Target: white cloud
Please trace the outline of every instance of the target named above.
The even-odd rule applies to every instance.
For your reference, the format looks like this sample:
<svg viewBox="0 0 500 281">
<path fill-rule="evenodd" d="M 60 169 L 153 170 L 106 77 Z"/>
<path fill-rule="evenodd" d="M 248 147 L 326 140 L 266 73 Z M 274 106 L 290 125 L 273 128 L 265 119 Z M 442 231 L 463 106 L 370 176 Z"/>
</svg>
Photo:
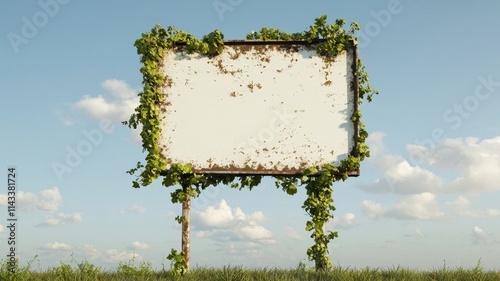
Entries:
<svg viewBox="0 0 500 281">
<path fill-rule="evenodd" d="M 110 93 L 112 97 L 105 97 L 101 95 L 96 97 L 84 96 L 83 99 L 73 104 L 72 108 L 82 111 L 96 119 L 109 119 L 118 122 L 127 121 L 139 103 L 139 98 L 136 92 L 125 82 L 120 80 L 112 79 L 111 80 L 107 80 L 102 83 L 102 87 Z"/>
<path fill-rule="evenodd" d="M 262 239 L 258 241 L 260 244 L 267 245 L 273 245 L 277 243 L 276 240 L 272 239 Z"/>
<path fill-rule="evenodd" d="M 243 212 L 240 208 L 232 208 L 227 204 L 225 200 L 221 200 L 217 206 L 209 206 L 204 210 L 195 213 L 194 219 L 197 221 L 198 228 L 195 232 L 195 236 L 199 238 L 207 238 L 218 241 L 225 241 L 242 242 L 251 241 L 260 245 L 274 243 L 272 232 L 267 229 L 262 225 L 266 218 L 262 212 L 258 211 L 248 215 Z"/>
<path fill-rule="evenodd" d="M 346 213 L 345 215 L 339 216 L 334 217 L 332 224 L 333 224 L 333 228 L 347 229 L 351 228 L 356 225 L 357 225 L 356 216 L 352 213 Z"/>
<path fill-rule="evenodd" d="M 291 227 L 287 227 L 285 230 L 286 236 L 291 239 L 296 240 L 301 240 L 302 238 L 299 234 L 295 229 Z"/>
<path fill-rule="evenodd" d="M 131 115 L 140 102 L 140 97 L 137 95 L 138 91 L 134 90 L 125 81 L 114 79 L 104 81 L 101 85 L 101 87 L 110 93 L 107 95 L 102 95 L 94 96 L 86 95 L 80 100 L 74 103 L 64 106 L 70 108 L 72 112 L 64 114 L 60 110 L 56 110 L 55 114 L 58 115 L 63 124 L 70 126 L 74 124 L 78 116 L 82 114 L 98 120 L 110 120 L 117 123 L 128 121 Z M 134 142 L 143 142 L 140 134 L 142 126 L 139 124 L 138 128 L 132 130 L 132 134 L 130 140 Z"/>
<path fill-rule="evenodd" d="M 390 153 L 386 148 L 383 141 L 385 134 L 381 132 L 374 132 L 369 135 L 367 142 L 370 148 L 370 154 L 369 163 L 377 170 L 383 172 L 382 176 L 371 183 L 360 186 L 364 191 L 374 193 L 383 193 L 412 194 L 426 192 L 434 192 L 443 188 L 443 180 L 432 172 L 421 167 L 412 165 L 401 156 Z"/>
<path fill-rule="evenodd" d="M 432 172 L 417 166 L 411 166 L 405 159 L 389 168 L 385 171 L 381 178 L 368 185 L 362 186 L 362 189 L 368 192 L 379 193 L 389 192 L 399 194 L 411 194 L 425 192 L 434 192 L 443 189 L 443 180 Z"/>
<path fill-rule="evenodd" d="M 369 200 L 364 200 L 362 203 L 362 209 L 365 214 L 370 218 L 375 218 L 383 216 L 387 211 L 382 205 L 373 201 Z"/>
<path fill-rule="evenodd" d="M 475 212 L 479 212 L 480 216 L 491 217 L 493 217 L 500 216 L 500 209 L 499 209 L 490 208 L 485 211 L 477 211 Z"/>
<path fill-rule="evenodd" d="M 446 203 L 449 209 L 450 209 L 457 214 L 464 217 L 495 217 L 500 216 L 500 209 L 496 209 L 492 208 L 482 211 L 473 209 L 470 201 L 466 197 L 461 195 L 456 200 Z"/>
<path fill-rule="evenodd" d="M 117 264 L 120 262 L 135 260 L 142 260 L 142 257 L 136 253 L 124 251 L 120 251 L 115 249 L 109 249 L 105 251 L 105 253 L 102 258 L 104 262 L 112 264 Z"/>
<path fill-rule="evenodd" d="M 444 214 L 440 209 L 436 199 L 436 195 L 429 192 L 424 192 L 424 193 L 406 196 L 402 197 L 393 209 L 388 213 L 392 216 L 403 219 L 413 219 L 426 220 L 442 218 Z"/>
<path fill-rule="evenodd" d="M 146 209 L 144 207 L 134 204 L 133 205 L 125 208 L 120 209 L 120 214 L 133 213 L 141 214 L 145 213 Z"/>
<path fill-rule="evenodd" d="M 90 260 L 96 260 L 102 257 L 102 256 L 101 252 L 92 245 L 86 244 L 79 248 L 80 253 L 86 258 Z"/>
<path fill-rule="evenodd" d="M 470 137 L 466 138 L 447 139 L 434 147 L 427 147 L 412 145 L 407 146 L 408 152 L 412 155 L 418 155 L 426 163 L 434 167 L 453 169 L 458 170 L 460 175 L 451 181 L 447 189 L 450 192 L 468 192 L 472 193 L 496 191 L 500 190 L 500 173 L 497 172 L 500 168 L 500 136 L 489 139 L 485 139 L 481 141 L 477 138 Z"/>
<path fill-rule="evenodd" d="M 58 116 L 58 117 L 65 126 L 70 126 L 74 125 L 74 120 L 66 114 L 63 110 L 59 109 L 53 109 L 54 114 Z M 66 106 L 68 106 L 67 104 Z"/>
<path fill-rule="evenodd" d="M 196 238 L 208 238 L 213 236 L 218 232 L 215 230 L 198 230 L 193 232 Z"/>
<path fill-rule="evenodd" d="M 391 207 L 384 207 L 380 204 L 373 201 L 365 200 L 362 203 L 362 208 L 365 214 L 370 218 L 389 217 L 406 220 L 406 219 L 429 220 L 440 219 L 444 217 L 444 212 L 442 212 L 436 199 L 436 195 L 429 192 L 425 192 L 423 193 L 404 196 L 399 199 L 395 206 Z"/>
<path fill-rule="evenodd" d="M 367 144 L 369 145 L 371 158 L 378 158 L 383 155 L 385 154 L 385 146 L 383 142 L 383 138 L 387 135 L 385 133 L 378 131 L 369 134 L 368 138 L 366 140 Z"/>
<path fill-rule="evenodd" d="M 51 189 L 47 189 L 40 192 L 34 202 L 37 209 L 48 211 L 54 211 L 58 210 L 60 206 L 62 201 L 62 197 L 58 190 L 58 188 L 53 188 Z M 20 196 L 21 198 L 21 193 Z"/>
<path fill-rule="evenodd" d="M 467 194 L 476 194 L 482 192 L 492 192 L 500 190 L 500 137 L 481 140 L 473 137 L 465 138 L 446 139 L 441 143 L 431 146 L 407 145 L 407 150 L 412 161 L 419 164 L 414 165 L 398 156 L 392 155 L 386 151 L 383 141 L 384 134 L 380 132 L 375 132 L 370 140 L 374 158 L 372 164 L 381 166 L 377 168 L 383 171 L 382 175 L 374 181 L 361 187 L 365 192 L 382 193 L 393 193 L 400 196 L 396 205 L 385 207 L 375 202 L 364 200 L 362 206 L 365 213 L 369 218 L 390 217 L 398 219 L 409 219 L 428 220 L 444 218 L 445 214 L 440 208 L 437 198 L 438 194 L 460 193 L 461 195 L 454 201 L 445 203 L 448 209 L 461 216 L 468 217 L 500 217 L 500 209 L 496 208 L 474 209 L 467 198 Z M 426 165 L 425 168 L 418 165 Z"/>
<path fill-rule="evenodd" d="M 258 240 L 270 238 L 273 236 L 271 232 L 264 227 L 263 226 L 250 223 L 249 225 L 245 225 L 240 228 L 235 229 L 235 233 L 237 233 L 237 235 L 243 239 Z"/>
<path fill-rule="evenodd" d="M 0 233 L 1 233 L 5 232 L 5 228 L 1 223 L 0 225 Z"/>
<path fill-rule="evenodd" d="M 134 241 L 129 248 L 133 250 L 144 250 L 149 249 L 149 246 L 147 244 L 136 241 Z"/>
<path fill-rule="evenodd" d="M 46 250 L 58 250 L 67 251 L 72 249 L 74 248 L 70 245 L 65 243 L 59 242 L 55 242 L 53 243 L 46 243 L 43 247 L 42 245 L 41 249 Z"/>
<path fill-rule="evenodd" d="M 360 187 L 365 191 L 377 193 L 415 194 L 426 192 L 441 193 L 467 192 L 472 193 L 500 191 L 500 173 L 496 172 L 500 169 L 500 136 L 494 138 L 481 140 L 473 137 L 463 138 L 447 139 L 440 143 L 433 146 L 423 146 L 411 144 L 406 147 L 411 160 L 419 165 L 412 164 L 401 157 L 387 152 L 383 143 L 384 134 L 380 132 L 370 134 L 368 141 L 371 147 L 373 157 L 369 158 L 374 168 L 383 171 L 382 175 L 371 183 Z M 437 168 L 445 172 L 447 171 L 459 175 L 447 180 L 421 165 L 427 165 L 431 168 Z"/>
<path fill-rule="evenodd" d="M 410 238 L 416 238 L 416 239 L 420 238 L 424 236 L 423 232 L 418 228 L 417 228 L 411 233 L 404 234 L 405 237 Z"/>
<path fill-rule="evenodd" d="M 499 239 L 495 239 L 488 234 L 481 228 L 477 226 L 475 226 L 472 231 L 472 242 L 475 244 L 487 244 L 500 243 Z"/>
<path fill-rule="evenodd" d="M 199 219 L 205 226 L 215 228 L 224 228 L 230 225 L 234 221 L 236 220 L 236 216 L 241 216 L 242 211 L 238 209 L 233 212 L 225 200 L 221 200 L 218 206 L 210 206 L 204 211 L 198 213 L 197 215 Z"/>
<path fill-rule="evenodd" d="M 402 161 L 403 159 L 401 156 L 390 153 L 387 151 L 383 142 L 385 135 L 383 132 L 374 132 L 369 135 L 366 141 L 370 149 L 370 158 L 368 158 L 368 161 L 371 162 L 374 168 L 381 171 L 384 171 Z"/>
<path fill-rule="evenodd" d="M 51 216 L 53 215 L 46 216 L 45 220 L 37 225 L 38 226 L 58 226 L 63 224 L 75 222 L 76 223 L 81 222 L 82 219 L 81 214 L 82 213 L 65 214 L 61 212 L 58 216 Z"/>
<path fill-rule="evenodd" d="M 46 189 L 41 191 L 37 194 L 30 192 L 19 191 L 17 194 L 17 206 L 19 210 L 28 211 L 34 211 L 36 210 L 52 212 L 56 211 L 60 208 L 62 201 L 62 197 L 57 187 Z M 7 194 L 0 194 L 0 206 L 7 206 Z"/>
<path fill-rule="evenodd" d="M 79 246 L 70 245 L 66 243 L 58 242 L 48 243 L 39 248 L 43 250 L 58 251 L 71 251 L 74 255 L 77 260 L 91 260 L 97 263 L 105 263 L 110 264 L 114 266 L 120 262 L 128 262 L 134 260 L 141 260 L 144 258 L 138 254 L 131 251 L 124 251 L 116 249 L 98 250 L 94 245 L 86 244 Z M 144 249 L 148 247 L 146 244 L 138 242 L 133 242 L 131 247 L 144 248 Z"/>
<path fill-rule="evenodd" d="M 241 256 L 242 254 L 247 255 L 254 255 L 252 256 L 258 255 L 260 251 L 259 250 L 262 246 L 254 242 L 246 242 L 240 243 L 230 242 L 226 244 L 226 251 L 230 254 Z"/>
<path fill-rule="evenodd" d="M 261 211 L 258 211 L 251 214 L 247 217 L 248 221 L 250 221 L 256 223 L 262 223 L 267 219 Z"/>
</svg>

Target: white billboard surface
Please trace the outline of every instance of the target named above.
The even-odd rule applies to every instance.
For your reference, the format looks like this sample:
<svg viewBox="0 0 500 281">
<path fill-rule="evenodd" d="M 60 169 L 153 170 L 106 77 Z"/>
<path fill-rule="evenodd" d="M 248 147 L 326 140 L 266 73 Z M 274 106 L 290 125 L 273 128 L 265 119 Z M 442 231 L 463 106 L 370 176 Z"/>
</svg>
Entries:
<svg viewBox="0 0 500 281">
<path fill-rule="evenodd" d="M 161 137 L 159 141 L 162 156 L 170 163 L 191 163 L 197 173 L 236 174 L 295 174 L 310 166 L 320 167 L 324 163 L 337 164 L 351 153 L 355 144 L 356 125 L 350 120 L 357 107 L 357 86 L 355 82 L 356 56 L 354 48 L 344 51 L 330 61 L 317 54 L 314 45 L 300 44 L 271 43 L 250 45 L 246 42 L 225 44 L 223 53 L 212 57 L 188 53 L 182 48 L 171 50 L 166 56 L 161 71 L 168 77 L 162 92 L 167 96 L 161 107 Z"/>
</svg>

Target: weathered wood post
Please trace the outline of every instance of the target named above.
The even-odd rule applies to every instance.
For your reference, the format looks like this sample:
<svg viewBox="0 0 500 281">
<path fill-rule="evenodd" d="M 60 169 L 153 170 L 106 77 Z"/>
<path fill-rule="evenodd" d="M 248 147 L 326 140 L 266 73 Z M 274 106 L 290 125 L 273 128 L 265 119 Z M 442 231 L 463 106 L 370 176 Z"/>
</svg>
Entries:
<svg viewBox="0 0 500 281">
<path fill-rule="evenodd" d="M 182 206 L 182 218 L 183 216 L 182 225 L 182 252 L 184 253 L 185 263 L 187 271 L 188 272 L 189 272 L 190 262 L 190 216 L 191 198 L 190 196 L 186 196 L 188 197 L 183 201 Z M 183 187 L 184 191 L 187 192 L 189 187 Z"/>
</svg>

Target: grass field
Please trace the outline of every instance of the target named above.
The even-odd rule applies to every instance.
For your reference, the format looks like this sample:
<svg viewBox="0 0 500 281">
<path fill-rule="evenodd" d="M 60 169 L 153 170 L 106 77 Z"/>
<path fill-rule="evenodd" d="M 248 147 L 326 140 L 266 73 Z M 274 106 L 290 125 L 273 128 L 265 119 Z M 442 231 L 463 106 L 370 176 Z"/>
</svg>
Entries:
<svg viewBox="0 0 500 281">
<path fill-rule="evenodd" d="M 31 268 L 33 261 L 26 266 L 18 268 L 15 273 L 9 273 L 6 261 L 2 261 L 2 265 L 0 269 L 0 280 L 51 280 L 140 280 L 216 280 L 220 281 L 239 280 L 245 281 L 256 280 L 262 281 L 267 280 L 282 280 L 299 281 L 312 280 L 316 281 L 325 280 L 426 280 L 460 280 L 489 281 L 500 280 L 500 271 L 489 271 L 482 269 L 479 261 L 476 267 L 468 269 L 459 268 L 455 269 L 444 268 L 426 271 L 421 271 L 398 267 L 387 269 L 372 269 L 368 268 L 358 269 L 334 267 L 331 271 L 323 272 L 316 272 L 312 269 L 308 269 L 301 262 L 295 269 L 273 269 L 269 268 L 259 269 L 247 269 L 236 266 L 229 266 L 221 268 L 193 268 L 189 274 L 181 277 L 175 276 L 171 270 L 154 270 L 149 263 L 144 262 L 137 265 L 133 262 L 119 264 L 115 270 L 104 270 L 86 261 L 78 263 L 73 265 L 62 263 L 58 267 L 54 267 L 44 270 Z"/>
</svg>

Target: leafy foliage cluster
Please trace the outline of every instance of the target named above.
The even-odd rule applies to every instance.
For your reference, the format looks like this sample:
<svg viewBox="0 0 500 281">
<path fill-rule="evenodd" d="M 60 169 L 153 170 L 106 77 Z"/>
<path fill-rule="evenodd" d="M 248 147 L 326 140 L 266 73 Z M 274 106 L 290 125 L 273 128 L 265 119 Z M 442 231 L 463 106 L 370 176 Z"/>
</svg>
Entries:
<svg viewBox="0 0 500 281">
<path fill-rule="evenodd" d="M 194 173 L 191 164 L 170 163 L 169 171 L 164 173 L 167 166 L 166 160 L 161 156 L 158 141 L 160 134 L 160 122 L 159 105 L 163 103 L 167 97 L 160 90 L 170 79 L 160 72 L 164 56 L 168 50 L 181 44 L 185 45 L 188 53 L 199 53 L 203 55 L 214 56 L 221 53 L 224 47 L 223 35 L 218 29 L 199 39 L 186 32 L 177 30 L 170 26 L 166 30 L 157 24 L 150 32 L 144 34 L 134 43 L 141 58 L 144 89 L 140 94 L 140 103 L 126 124 L 135 129 L 142 124 L 141 134 L 143 150 L 147 151 L 146 164 L 138 163 L 136 167 L 127 172 L 132 175 L 139 171 L 139 175 L 133 183 L 133 187 L 147 186 L 160 176 L 165 176 L 162 183 L 165 187 L 176 186 L 181 187 L 171 193 L 173 203 L 184 202 L 187 198 L 198 196 L 204 188 L 221 184 L 230 185 L 234 188 L 253 188 L 261 182 L 261 176 L 203 175 Z M 359 129 L 354 155 L 350 156 L 337 166 L 325 164 L 321 167 L 322 173 L 318 174 L 318 170 L 314 167 L 306 169 L 301 176 L 276 176 L 276 186 L 291 195 L 297 193 L 297 186 L 304 185 L 308 196 L 302 207 L 312 218 L 306 223 L 306 230 L 311 231 L 315 244 L 307 250 L 308 258 L 315 261 L 317 269 L 331 269 L 331 264 L 328 255 L 328 243 L 337 236 L 337 232 L 325 233 L 324 226 L 333 217 L 332 213 L 335 209 L 332 196 L 333 192 L 332 183 L 348 179 L 348 171 L 359 170 L 360 162 L 370 155 L 365 141 L 368 135 L 361 120 L 362 114 L 358 109 L 352 116 L 352 120 L 358 123 Z M 315 41 L 317 54 L 331 58 L 346 49 L 358 45 L 354 34 L 359 28 L 358 23 L 352 23 L 348 30 L 343 29 L 345 21 L 338 18 L 334 24 L 327 24 L 327 15 L 319 17 L 305 32 L 289 34 L 273 28 L 263 28 L 258 32 L 253 32 L 247 35 L 248 40 L 302 40 L 311 43 Z M 379 94 L 369 84 L 368 73 L 358 57 L 356 75 L 358 82 L 359 105 L 365 97 L 370 103 L 374 94 Z M 171 252 L 171 260 L 178 264 L 182 262 L 182 255 Z M 178 216 L 177 221 L 182 222 L 183 218 Z"/>
</svg>

